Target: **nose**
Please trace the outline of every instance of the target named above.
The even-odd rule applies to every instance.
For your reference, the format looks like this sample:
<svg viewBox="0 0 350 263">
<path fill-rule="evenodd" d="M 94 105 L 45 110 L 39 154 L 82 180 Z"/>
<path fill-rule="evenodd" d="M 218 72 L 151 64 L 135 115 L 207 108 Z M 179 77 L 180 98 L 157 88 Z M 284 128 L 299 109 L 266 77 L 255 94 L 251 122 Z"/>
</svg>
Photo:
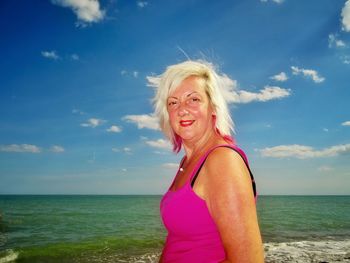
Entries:
<svg viewBox="0 0 350 263">
<path fill-rule="evenodd" d="M 185 103 L 180 103 L 178 111 L 178 115 L 181 117 L 187 115 L 189 113 L 184 104 Z"/>
</svg>

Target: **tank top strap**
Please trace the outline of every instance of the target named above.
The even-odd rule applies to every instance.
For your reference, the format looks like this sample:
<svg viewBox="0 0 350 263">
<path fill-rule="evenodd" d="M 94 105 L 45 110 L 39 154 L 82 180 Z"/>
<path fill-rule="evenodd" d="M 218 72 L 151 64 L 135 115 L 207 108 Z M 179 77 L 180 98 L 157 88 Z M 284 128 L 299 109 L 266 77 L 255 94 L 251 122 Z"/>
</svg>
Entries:
<svg viewBox="0 0 350 263">
<path fill-rule="evenodd" d="M 250 169 L 248 161 L 245 152 L 235 145 L 231 144 L 223 144 L 221 145 L 217 145 L 209 149 L 200 159 L 196 165 L 191 175 L 190 180 L 190 184 L 192 188 L 194 184 L 197 177 L 209 154 L 216 149 L 220 147 L 225 147 L 230 148 L 239 154 L 243 160 L 249 172 L 251 178 L 253 191 L 255 198 L 257 195 L 256 190 L 256 186 L 253 175 Z"/>
<path fill-rule="evenodd" d="M 217 148 L 222 147 L 228 147 L 230 148 L 235 147 L 234 145 L 224 144 L 220 145 L 217 145 L 211 148 L 203 155 L 202 156 L 199 160 L 195 166 L 191 175 L 190 180 L 192 182 L 198 174 L 200 171 L 203 165 L 209 154 Z"/>
</svg>

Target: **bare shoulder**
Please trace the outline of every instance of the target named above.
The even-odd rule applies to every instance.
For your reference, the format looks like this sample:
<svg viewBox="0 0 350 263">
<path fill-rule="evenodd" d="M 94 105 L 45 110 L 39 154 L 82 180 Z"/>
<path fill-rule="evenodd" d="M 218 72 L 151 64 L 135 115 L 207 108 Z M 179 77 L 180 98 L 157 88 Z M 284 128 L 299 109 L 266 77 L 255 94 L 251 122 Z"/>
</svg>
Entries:
<svg viewBox="0 0 350 263">
<path fill-rule="evenodd" d="M 214 171 L 218 169 L 220 170 L 224 170 L 229 171 L 233 169 L 234 170 L 240 170 L 244 171 L 248 169 L 242 157 L 237 151 L 232 149 L 233 148 L 225 147 L 219 147 L 215 149 L 208 155 L 205 165 L 206 170 L 210 171 L 214 173 L 211 174 L 218 174 Z"/>
<path fill-rule="evenodd" d="M 217 199 L 218 195 L 238 195 L 246 196 L 247 195 L 251 195 L 252 189 L 252 184 L 248 168 L 240 154 L 231 148 L 225 147 L 218 147 L 210 153 L 204 165 L 205 173 L 205 181 L 204 190 L 206 199 Z"/>
</svg>

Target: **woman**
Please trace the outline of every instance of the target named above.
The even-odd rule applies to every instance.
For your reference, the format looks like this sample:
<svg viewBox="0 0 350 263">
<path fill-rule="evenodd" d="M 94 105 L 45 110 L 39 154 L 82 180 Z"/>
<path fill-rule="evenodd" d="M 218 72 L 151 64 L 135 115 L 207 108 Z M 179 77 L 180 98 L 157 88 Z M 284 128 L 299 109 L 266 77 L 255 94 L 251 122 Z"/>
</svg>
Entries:
<svg viewBox="0 0 350 263">
<path fill-rule="evenodd" d="M 236 147 L 230 134 L 233 129 L 233 123 L 223 94 L 233 82 L 226 76 L 217 74 L 211 64 L 203 61 L 187 61 L 169 67 L 160 77 L 149 77 L 150 84 L 158 89 L 154 99 L 155 111 L 159 118 L 161 127 L 163 131 L 173 144 L 175 152 L 179 152 L 183 146 L 185 153 L 173 182 L 161 202 L 161 213 L 163 221 L 168 231 L 167 237 L 160 261 L 182 263 L 196 262 L 201 263 L 234 262 L 241 263 L 245 262 L 256 263 L 264 261 L 261 237 L 257 219 L 255 201 L 255 186 L 244 152 Z"/>
</svg>

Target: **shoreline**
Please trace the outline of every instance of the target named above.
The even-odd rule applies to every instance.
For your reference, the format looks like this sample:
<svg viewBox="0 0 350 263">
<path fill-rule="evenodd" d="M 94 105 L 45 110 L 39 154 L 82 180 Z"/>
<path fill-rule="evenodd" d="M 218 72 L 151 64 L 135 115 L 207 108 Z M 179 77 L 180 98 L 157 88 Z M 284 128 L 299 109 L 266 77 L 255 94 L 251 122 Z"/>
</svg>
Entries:
<svg viewBox="0 0 350 263">
<path fill-rule="evenodd" d="M 332 240 L 310 241 L 275 242 L 268 242 L 264 243 L 265 259 L 265 263 L 279 263 L 283 262 L 298 263 L 329 263 L 350 262 L 350 238 L 343 240 Z M 137 255 L 117 252 L 111 247 L 107 247 L 102 250 L 88 250 L 74 254 L 62 254 L 50 251 L 46 255 L 43 248 L 42 253 L 31 253 L 22 249 L 8 249 L 0 253 L 0 263 L 7 263 L 19 261 L 22 262 L 54 262 L 92 263 L 103 262 L 107 263 L 118 262 L 141 263 L 157 263 L 160 255 L 161 248 L 157 249 L 153 248 L 148 252 Z M 40 249 L 35 249 L 40 252 Z"/>
</svg>

